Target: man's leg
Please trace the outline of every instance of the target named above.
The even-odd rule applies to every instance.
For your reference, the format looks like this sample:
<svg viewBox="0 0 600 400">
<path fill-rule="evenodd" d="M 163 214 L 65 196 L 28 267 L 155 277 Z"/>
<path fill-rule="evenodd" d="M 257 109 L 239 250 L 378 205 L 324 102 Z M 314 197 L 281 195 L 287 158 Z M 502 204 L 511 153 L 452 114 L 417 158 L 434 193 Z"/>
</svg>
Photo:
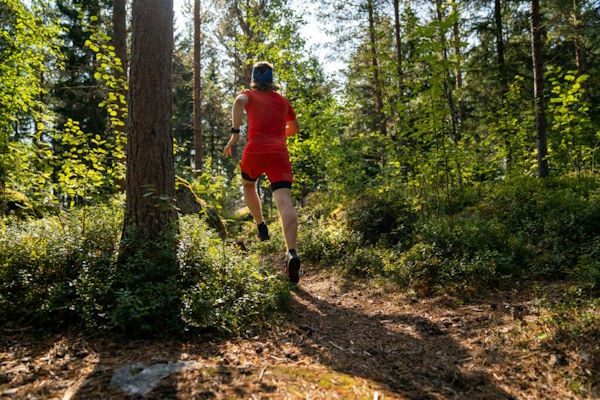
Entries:
<svg viewBox="0 0 600 400">
<path fill-rule="evenodd" d="M 245 203 L 250 211 L 257 225 L 261 224 L 263 222 L 263 218 L 260 199 L 259 198 L 256 189 L 256 181 L 249 181 L 245 179 L 242 179 L 243 190 Z"/>
<path fill-rule="evenodd" d="M 292 203 L 291 194 L 291 189 L 287 188 L 280 188 L 273 191 L 273 194 L 280 217 L 282 227 L 286 243 L 287 250 L 296 249 L 297 235 L 298 223 L 296 210 Z"/>
</svg>

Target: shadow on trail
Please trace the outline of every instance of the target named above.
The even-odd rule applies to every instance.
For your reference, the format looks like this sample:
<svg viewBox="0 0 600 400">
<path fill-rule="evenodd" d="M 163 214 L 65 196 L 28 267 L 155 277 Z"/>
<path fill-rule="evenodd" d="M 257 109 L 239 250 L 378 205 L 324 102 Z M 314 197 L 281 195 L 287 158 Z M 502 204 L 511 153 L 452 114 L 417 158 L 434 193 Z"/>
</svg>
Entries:
<svg viewBox="0 0 600 400">
<path fill-rule="evenodd" d="M 484 371 L 467 371 L 460 367 L 470 358 L 467 350 L 430 320 L 422 316 L 401 313 L 388 315 L 368 315 L 361 310 L 345 308 L 317 298 L 300 288 L 295 292 L 293 308 L 296 315 L 294 319 L 306 337 L 301 347 L 307 354 L 339 372 L 365 378 L 384 384 L 389 390 L 406 396 L 412 399 L 449 398 L 512 399 L 511 395 L 498 387 Z"/>
</svg>

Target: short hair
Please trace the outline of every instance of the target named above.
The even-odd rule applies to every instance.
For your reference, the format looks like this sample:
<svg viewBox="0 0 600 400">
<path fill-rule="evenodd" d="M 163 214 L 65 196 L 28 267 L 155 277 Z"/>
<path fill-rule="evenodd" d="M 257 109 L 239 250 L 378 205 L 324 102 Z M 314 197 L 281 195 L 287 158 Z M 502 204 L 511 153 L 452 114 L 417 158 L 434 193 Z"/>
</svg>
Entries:
<svg viewBox="0 0 600 400">
<path fill-rule="evenodd" d="M 260 91 L 267 91 L 269 90 L 276 91 L 280 89 L 280 85 L 274 83 L 256 82 L 251 77 L 250 88 L 252 89 L 256 89 Z M 253 70 L 258 70 L 261 74 L 268 70 L 273 70 L 273 65 L 266 61 L 261 61 L 253 64 Z"/>
</svg>

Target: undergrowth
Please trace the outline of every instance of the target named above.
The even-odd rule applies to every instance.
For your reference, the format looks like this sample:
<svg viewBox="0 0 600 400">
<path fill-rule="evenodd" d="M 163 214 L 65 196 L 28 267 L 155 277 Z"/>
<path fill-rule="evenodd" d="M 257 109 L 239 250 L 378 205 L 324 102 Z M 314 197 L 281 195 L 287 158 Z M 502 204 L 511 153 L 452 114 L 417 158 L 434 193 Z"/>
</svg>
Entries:
<svg viewBox="0 0 600 400">
<path fill-rule="evenodd" d="M 600 286 L 600 182 L 592 179 L 584 180 L 569 178 L 541 180 L 533 178 L 520 178 L 466 189 L 453 195 L 450 203 L 437 207 L 428 204 L 419 210 L 400 190 L 367 190 L 360 196 L 341 205 L 331 202 L 326 194 L 316 195 L 302 213 L 299 248 L 306 259 L 349 275 L 392 280 L 401 286 L 413 288 L 423 295 L 444 292 L 466 297 L 503 285 L 514 285 L 527 280 L 544 280 L 575 279 L 594 293 L 598 293 Z"/>
<path fill-rule="evenodd" d="M 113 331 L 135 336 L 192 330 L 208 330 L 223 334 L 250 334 L 263 326 L 280 310 L 285 309 L 289 296 L 288 285 L 262 264 L 257 257 L 245 254 L 237 246 L 224 243 L 199 216 L 181 216 L 175 272 L 167 281 L 158 283 L 130 275 L 142 271 L 158 271 L 165 268 L 166 259 L 159 254 L 155 259 L 140 259 L 133 257 L 126 266 L 119 265 L 117 258 L 122 222 L 122 203 L 114 202 L 110 204 L 79 209 L 40 219 L 2 219 L 0 225 L 0 319 L 16 325 L 34 325 L 54 330 L 78 324 L 92 331 L 100 330 Z M 180 321 L 168 327 L 156 320 L 162 318 Z"/>
</svg>

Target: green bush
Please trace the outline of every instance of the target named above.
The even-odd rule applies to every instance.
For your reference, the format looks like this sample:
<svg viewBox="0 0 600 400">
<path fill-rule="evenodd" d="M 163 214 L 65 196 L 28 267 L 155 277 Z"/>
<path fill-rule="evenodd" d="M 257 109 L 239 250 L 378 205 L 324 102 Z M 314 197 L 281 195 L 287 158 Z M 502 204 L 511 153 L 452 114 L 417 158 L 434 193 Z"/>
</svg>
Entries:
<svg viewBox="0 0 600 400">
<path fill-rule="evenodd" d="M 63 324 L 80 315 L 89 326 L 96 326 L 98 322 L 95 318 L 110 296 L 110 283 L 113 279 L 115 250 L 122 217 L 117 207 L 101 206 L 37 220 L 5 220 L 0 233 L 0 312 L 12 318 L 25 318 L 42 323 Z"/>
<path fill-rule="evenodd" d="M 79 324 L 91 330 L 112 330 L 137 336 L 191 328 L 211 329 L 223 333 L 245 334 L 264 324 L 275 313 L 285 307 L 289 296 L 289 285 L 260 263 L 256 257 L 247 257 L 238 247 L 224 244 L 199 216 L 180 217 L 179 247 L 175 250 L 151 243 L 139 246 L 140 250 L 125 261 L 117 259 L 122 221 L 122 203 L 115 203 L 76 210 L 36 220 L 3 219 L 0 223 L 0 318 L 18 323 L 37 324 L 48 329 L 62 328 L 70 324 Z"/>
<path fill-rule="evenodd" d="M 407 251 L 400 254 L 396 257 L 395 262 L 387 263 L 384 267 L 385 274 L 401 285 L 407 287 L 412 287 L 428 291 L 432 290 L 436 286 L 440 263 L 440 259 L 432 245 L 421 243 L 417 243 Z"/>
<path fill-rule="evenodd" d="M 579 280 L 583 285 L 589 287 L 591 293 L 600 293 L 600 238 L 598 238 L 592 243 L 586 247 L 582 255 L 579 257 L 577 265 L 573 272 L 574 277 Z"/>
<path fill-rule="evenodd" d="M 385 249 L 372 246 L 360 247 L 358 248 L 340 263 L 340 267 L 347 273 L 362 277 L 376 277 L 381 275 L 383 271 L 383 256 Z"/>
<path fill-rule="evenodd" d="M 149 241 L 136 237 L 136 232 L 128 232 L 126 240 L 121 241 L 121 247 L 127 255 L 119 257 L 116 264 L 116 277 L 113 287 L 114 299 L 111 322 L 115 330 L 131 336 L 142 337 L 155 332 L 166 333 L 179 331 L 182 325 L 180 316 L 181 304 L 181 286 L 174 237 L 163 237 L 162 240 Z"/>
<path fill-rule="evenodd" d="M 187 216 L 180 219 L 182 235 L 179 246 L 178 255 L 182 278 L 182 311 L 184 321 L 188 327 L 204 329 L 214 329 L 222 333 L 247 333 L 262 325 L 278 310 L 286 307 L 289 300 L 288 284 L 276 276 L 273 270 L 261 265 L 258 258 L 244 253 L 236 245 L 226 245 L 214 234 L 206 229 L 206 225 L 200 219 Z"/>
<path fill-rule="evenodd" d="M 338 220 L 332 220 L 322 217 L 317 219 L 311 218 L 304 221 L 301 225 L 299 233 L 299 248 L 304 259 L 327 266 L 336 267 L 344 264 L 347 260 L 347 256 L 351 255 L 362 246 L 361 241 L 361 235 L 347 229 L 344 223 Z"/>
<path fill-rule="evenodd" d="M 361 276 L 380 276 L 389 278 L 401 285 L 417 288 L 420 292 L 447 291 L 466 295 L 505 283 L 513 283 L 525 279 L 562 279 L 569 276 L 578 277 L 594 288 L 600 287 L 600 251 L 597 246 L 600 241 L 600 184 L 597 180 L 568 178 L 541 180 L 534 178 L 520 178 L 488 186 L 466 189 L 463 197 L 419 218 L 411 211 L 406 200 L 400 196 L 369 191 L 347 207 L 336 210 L 333 217 L 308 218 L 303 225 L 300 234 L 300 249 L 305 258 L 335 268 L 341 267 L 345 273 Z"/>
<path fill-rule="evenodd" d="M 350 231 L 356 232 L 361 235 L 363 244 L 372 244 L 392 245 L 397 243 L 410 244 L 413 226 L 417 219 L 417 215 L 406 200 L 398 191 L 379 192 L 374 190 L 368 190 L 359 197 L 348 206 L 345 213 L 345 221 Z"/>
<path fill-rule="evenodd" d="M 594 180 L 580 183 L 576 180 L 563 178 L 558 180 L 550 180 L 542 182 L 536 179 L 523 179 L 498 187 L 488 201 L 491 213 L 484 215 L 489 219 L 494 219 L 500 224 L 506 226 L 507 234 L 513 237 L 521 238 L 529 252 L 527 259 L 523 260 L 529 268 L 528 275 L 535 277 L 554 278 L 563 277 L 577 262 L 586 246 L 600 236 L 600 198 L 593 196 Z"/>
</svg>

